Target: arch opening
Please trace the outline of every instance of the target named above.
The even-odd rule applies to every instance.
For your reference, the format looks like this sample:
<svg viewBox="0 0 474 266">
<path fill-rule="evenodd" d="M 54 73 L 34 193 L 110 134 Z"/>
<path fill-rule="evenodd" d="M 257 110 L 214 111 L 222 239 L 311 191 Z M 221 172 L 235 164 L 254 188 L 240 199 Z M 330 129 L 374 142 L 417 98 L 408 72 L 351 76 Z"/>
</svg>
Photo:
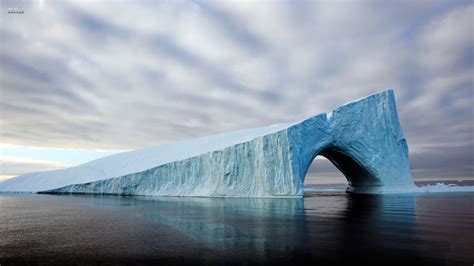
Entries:
<svg viewBox="0 0 474 266">
<path fill-rule="evenodd" d="M 340 149 L 333 147 L 329 147 L 320 151 L 313 159 L 311 164 L 306 171 L 305 184 L 310 184 L 314 185 L 323 184 L 341 184 L 352 187 L 373 186 L 381 185 L 381 181 L 352 157 Z M 319 163 L 323 164 L 322 170 L 324 171 L 322 175 L 318 173 Z M 320 157 L 324 157 L 329 162 L 324 162 Z M 312 175 L 311 180 L 307 180 L 308 175 Z M 320 180 L 315 179 L 315 176 L 320 178 Z M 330 182 L 332 178 L 335 182 Z"/>
<path fill-rule="evenodd" d="M 309 166 L 304 179 L 304 185 L 310 188 L 323 188 L 327 187 L 332 188 L 346 188 L 348 184 L 347 179 L 341 171 L 329 160 L 325 156 L 317 155 L 312 161 Z"/>
</svg>

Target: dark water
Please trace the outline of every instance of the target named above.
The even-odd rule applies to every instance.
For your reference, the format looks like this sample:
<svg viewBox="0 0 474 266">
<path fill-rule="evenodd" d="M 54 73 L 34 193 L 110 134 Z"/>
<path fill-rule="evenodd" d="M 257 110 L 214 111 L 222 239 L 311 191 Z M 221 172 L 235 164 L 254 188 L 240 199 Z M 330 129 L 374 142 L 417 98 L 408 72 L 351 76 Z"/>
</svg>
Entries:
<svg viewBox="0 0 474 266">
<path fill-rule="evenodd" d="M 13 264 L 111 264 L 168 264 L 172 265 L 195 264 L 296 264 L 336 264 L 357 265 L 369 263 L 380 265 L 420 264 L 425 265 L 474 265 L 474 193 L 446 193 L 407 195 L 358 196 L 341 193 L 313 193 L 302 199 L 244 199 L 222 198 L 163 198 L 95 196 L 17 195 L 0 194 L 0 262 L 1 266 Z"/>
</svg>

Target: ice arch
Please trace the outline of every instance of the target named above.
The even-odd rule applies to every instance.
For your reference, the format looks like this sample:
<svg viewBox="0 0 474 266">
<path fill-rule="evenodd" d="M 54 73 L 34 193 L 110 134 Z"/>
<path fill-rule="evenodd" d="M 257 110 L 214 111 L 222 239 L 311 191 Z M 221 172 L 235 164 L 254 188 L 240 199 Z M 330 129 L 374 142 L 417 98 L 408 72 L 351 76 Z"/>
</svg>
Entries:
<svg viewBox="0 0 474 266">
<path fill-rule="evenodd" d="M 90 182 L 74 184 L 46 191 L 50 193 L 81 193 L 172 196 L 276 197 L 302 197 L 304 179 L 309 166 L 315 157 L 320 154 L 332 161 L 345 175 L 349 182 L 348 191 L 358 193 L 373 193 L 404 190 L 414 186 L 409 169 L 408 148 L 398 119 L 393 91 L 389 90 L 343 105 L 329 114 L 324 113 L 299 122 L 229 133 L 168 145 L 146 153 L 141 152 L 141 159 L 150 162 L 132 171 L 128 168 L 112 178 L 104 178 Z M 130 155 L 122 155 L 120 160 L 104 159 L 94 165 L 95 169 L 100 169 L 105 176 L 121 164 L 126 164 Z"/>
<path fill-rule="evenodd" d="M 336 109 L 330 114 L 324 114 L 316 116 L 302 122 L 300 126 L 289 128 L 292 142 L 293 150 L 297 150 L 294 157 L 297 162 L 296 173 L 303 180 L 312 161 L 318 155 L 322 155 L 331 161 L 347 178 L 349 185 L 348 191 L 359 193 L 373 193 L 405 190 L 414 187 L 409 168 L 408 147 L 399 123 L 393 90 L 389 90 L 347 104 Z"/>
<path fill-rule="evenodd" d="M 382 185 L 378 179 L 371 172 L 358 162 L 349 155 L 344 152 L 343 150 L 336 147 L 327 147 L 319 152 L 315 157 L 319 156 L 323 157 L 333 164 L 345 177 L 350 187 L 374 186 L 378 186 Z M 305 179 L 307 176 L 308 169 L 305 175 Z M 314 158 L 311 163 L 312 164 L 314 162 Z"/>
</svg>

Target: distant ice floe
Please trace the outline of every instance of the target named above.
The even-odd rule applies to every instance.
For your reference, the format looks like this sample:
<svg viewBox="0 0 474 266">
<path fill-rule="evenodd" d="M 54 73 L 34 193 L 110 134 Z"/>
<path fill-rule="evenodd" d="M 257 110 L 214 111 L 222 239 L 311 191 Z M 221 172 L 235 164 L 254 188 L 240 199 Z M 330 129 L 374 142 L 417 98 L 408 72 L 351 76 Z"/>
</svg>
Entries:
<svg viewBox="0 0 474 266">
<path fill-rule="evenodd" d="M 440 193 L 463 192 L 474 192 L 474 186 L 459 186 L 455 184 L 446 184 L 442 182 L 438 182 L 434 185 L 426 185 L 415 187 L 410 187 L 397 189 L 393 190 L 377 191 L 377 193 L 369 193 L 372 194 L 393 194 L 416 193 Z M 343 188 L 326 188 L 322 189 L 314 188 L 305 188 L 304 191 L 306 193 L 323 193 L 344 192 L 347 190 Z"/>
<path fill-rule="evenodd" d="M 440 182 L 433 185 L 429 185 L 417 187 L 417 191 L 415 192 L 425 192 L 429 193 L 438 192 L 474 192 L 474 186 L 460 186 L 453 184 L 445 184 L 441 182 Z"/>
</svg>

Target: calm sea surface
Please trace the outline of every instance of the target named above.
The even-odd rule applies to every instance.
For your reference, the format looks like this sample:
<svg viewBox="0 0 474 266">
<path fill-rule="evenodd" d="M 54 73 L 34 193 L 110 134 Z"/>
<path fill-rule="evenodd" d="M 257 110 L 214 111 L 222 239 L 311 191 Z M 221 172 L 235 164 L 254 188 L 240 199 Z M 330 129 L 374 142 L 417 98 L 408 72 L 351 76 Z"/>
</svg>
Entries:
<svg viewBox="0 0 474 266">
<path fill-rule="evenodd" d="M 192 264 L 295 264 L 300 265 L 313 263 L 358 265 L 369 262 L 381 265 L 410 265 L 414 263 L 426 265 L 474 265 L 474 193 L 445 193 L 373 196 L 359 196 L 342 193 L 307 193 L 305 199 L 246 199 L 224 198 L 170 198 L 99 196 L 74 196 L 11 194 L 0 194 L 0 265 L 21 264 L 150 264 L 154 263 L 175 265 Z"/>
</svg>

